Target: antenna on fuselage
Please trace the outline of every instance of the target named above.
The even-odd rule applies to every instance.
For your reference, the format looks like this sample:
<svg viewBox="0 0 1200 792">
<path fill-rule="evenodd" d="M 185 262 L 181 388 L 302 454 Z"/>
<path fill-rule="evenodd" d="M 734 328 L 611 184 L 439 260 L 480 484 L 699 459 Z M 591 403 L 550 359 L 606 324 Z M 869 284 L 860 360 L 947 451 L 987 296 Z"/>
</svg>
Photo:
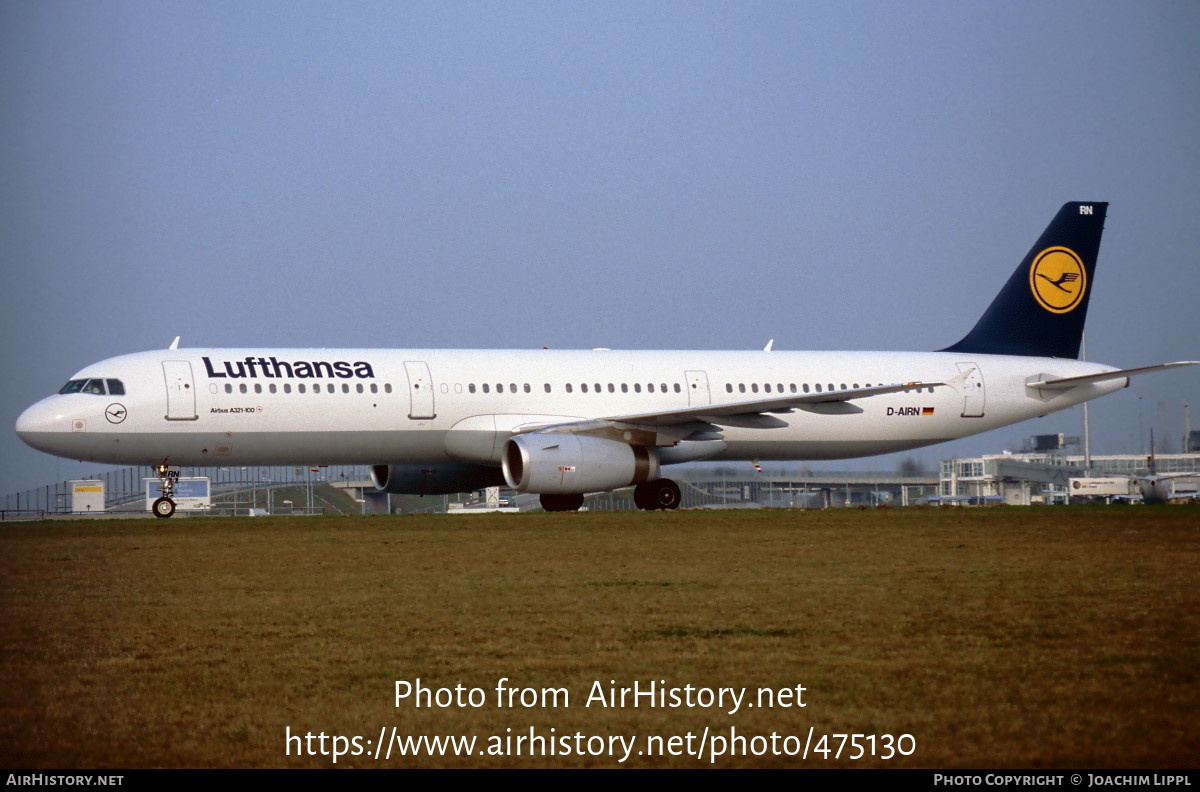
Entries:
<svg viewBox="0 0 1200 792">
<path fill-rule="evenodd" d="M 177 350 L 180 340 L 181 336 L 176 336 L 174 340 L 167 349 L 171 350 Z"/>
</svg>

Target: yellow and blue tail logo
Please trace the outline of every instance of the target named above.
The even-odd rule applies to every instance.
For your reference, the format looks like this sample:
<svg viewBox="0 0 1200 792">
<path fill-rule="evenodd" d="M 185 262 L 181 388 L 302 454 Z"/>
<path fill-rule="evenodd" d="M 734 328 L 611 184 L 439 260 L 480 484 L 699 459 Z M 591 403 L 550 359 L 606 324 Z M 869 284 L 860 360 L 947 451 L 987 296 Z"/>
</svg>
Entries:
<svg viewBox="0 0 1200 792">
<path fill-rule="evenodd" d="M 1087 274 L 1083 262 L 1075 252 L 1066 247 L 1053 247 L 1043 251 L 1036 256 L 1029 270 L 1030 287 L 1037 301 L 1044 309 L 1053 313 L 1067 313 L 1079 306 L 1085 296 L 1087 287 Z"/>
<path fill-rule="evenodd" d="M 942 351 L 964 353 L 1077 358 L 1107 207 L 1104 202 L 1070 202 L 1062 207 L 971 332 L 956 344 Z"/>
</svg>

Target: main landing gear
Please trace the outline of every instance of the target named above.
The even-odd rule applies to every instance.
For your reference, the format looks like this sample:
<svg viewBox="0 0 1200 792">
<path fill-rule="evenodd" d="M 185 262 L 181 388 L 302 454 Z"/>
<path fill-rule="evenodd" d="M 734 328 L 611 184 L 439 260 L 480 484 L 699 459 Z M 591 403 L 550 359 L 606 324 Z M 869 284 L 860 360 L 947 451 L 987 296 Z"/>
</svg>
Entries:
<svg viewBox="0 0 1200 792">
<path fill-rule="evenodd" d="M 152 511 L 157 518 L 169 518 L 176 512 L 176 505 L 172 499 L 180 472 L 178 466 L 169 466 L 164 463 L 156 467 L 156 473 L 160 481 L 161 496 L 152 503 Z"/>
<path fill-rule="evenodd" d="M 638 485 L 634 488 L 634 500 L 639 509 L 648 510 L 672 510 L 678 508 L 681 500 L 681 492 L 679 486 L 673 481 L 666 479 L 660 479 Z M 584 498 L 583 494 L 541 494 L 540 499 L 542 507 L 547 512 L 577 511 L 583 504 Z"/>
<path fill-rule="evenodd" d="M 548 512 L 576 511 L 583 506 L 584 494 L 541 494 L 540 501 L 543 509 Z"/>
<path fill-rule="evenodd" d="M 670 510 L 677 509 L 681 500 L 681 492 L 679 487 L 674 481 L 667 479 L 659 479 L 654 481 L 636 485 L 634 492 L 634 501 L 639 508 L 645 510 Z"/>
</svg>

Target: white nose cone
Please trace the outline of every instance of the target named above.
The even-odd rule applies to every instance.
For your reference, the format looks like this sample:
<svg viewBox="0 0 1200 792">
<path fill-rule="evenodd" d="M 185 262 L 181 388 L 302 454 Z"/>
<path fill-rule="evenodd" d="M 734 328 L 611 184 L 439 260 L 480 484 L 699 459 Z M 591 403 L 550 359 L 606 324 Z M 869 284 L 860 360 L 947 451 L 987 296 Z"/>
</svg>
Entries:
<svg viewBox="0 0 1200 792">
<path fill-rule="evenodd" d="M 64 434 L 69 436 L 72 430 L 68 420 L 56 407 L 56 396 L 42 400 L 29 407 L 19 417 L 16 423 L 16 431 L 21 440 L 33 448 L 48 453 L 62 455 L 61 440 Z"/>
</svg>

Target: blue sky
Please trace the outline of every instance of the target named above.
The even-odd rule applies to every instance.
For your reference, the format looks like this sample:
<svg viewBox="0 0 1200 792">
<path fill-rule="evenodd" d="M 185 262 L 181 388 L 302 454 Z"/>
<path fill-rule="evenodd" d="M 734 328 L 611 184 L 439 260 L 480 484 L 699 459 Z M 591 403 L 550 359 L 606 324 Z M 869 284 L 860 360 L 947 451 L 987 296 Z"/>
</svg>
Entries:
<svg viewBox="0 0 1200 792">
<path fill-rule="evenodd" d="M 183 346 L 681 348 L 757 349 L 774 337 L 776 349 L 936 349 L 954 342 L 970 328 L 1060 205 L 1069 199 L 1111 202 L 1089 316 L 1089 358 L 1124 367 L 1200 357 L 1197 185 L 1200 167 L 1199 5 L 1193 2 L 618 3 L 31 2 L 0 0 L 0 254 L 3 266 L 3 376 L 0 390 L 0 493 L 94 470 L 23 447 L 10 428 L 21 411 L 91 361 L 183 340 Z M 1178 449 L 1184 402 L 1200 408 L 1200 371 L 1154 374 L 1092 405 L 1095 453 L 1135 452 L 1150 427 Z M 1078 409 L 915 454 L 930 464 L 945 455 L 1001 451 L 1038 432 L 1081 432 Z"/>
</svg>

